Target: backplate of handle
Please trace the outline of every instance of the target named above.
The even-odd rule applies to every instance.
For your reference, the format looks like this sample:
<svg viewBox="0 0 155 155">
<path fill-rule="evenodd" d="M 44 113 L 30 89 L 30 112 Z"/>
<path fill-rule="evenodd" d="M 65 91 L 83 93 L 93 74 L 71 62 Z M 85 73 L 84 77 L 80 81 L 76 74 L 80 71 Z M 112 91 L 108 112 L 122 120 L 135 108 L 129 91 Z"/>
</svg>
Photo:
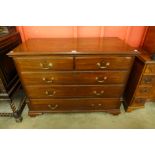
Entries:
<svg viewBox="0 0 155 155">
<path fill-rule="evenodd" d="M 56 91 L 51 91 L 53 92 L 46 90 L 45 93 L 47 96 L 51 96 L 51 97 L 55 95 Z"/>
<path fill-rule="evenodd" d="M 109 67 L 110 63 L 108 62 L 100 61 L 102 62 L 98 62 L 96 65 L 101 69 L 106 69 L 108 65 Z"/>
<path fill-rule="evenodd" d="M 147 88 L 143 88 L 139 91 L 142 93 L 148 93 L 149 91 L 149 89 Z"/>
<path fill-rule="evenodd" d="M 54 110 L 59 106 L 56 104 L 53 106 L 49 104 L 48 107 L 52 110 Z"/>
<path fill-rule="evenodd" d="M 104 83 L 105 81 L 106 79 L 107 81 L 107 77 L 106 76 L 102 78 L 102 79 L 98 77 L 96 77 L 96 81 L 99 83 Z"/>
<path fill-rule="evenodd" d="M 104 90 L 102 90 L 99 92 L 98 93 L 96 90 L 92 92 L 97 96 L 100 96 L 104 94 Z"/>
<path fill-rule="evenodd" d="M 40 65 L 42 68 L 43 69 L 47 70 L 52 68 L 53 64 L 51 63 L 43 62 L 45 63 L 40 63 Z"/>
<path fill-rule="evenodd" d="M 54 77 L 51 77 L 49 81 L 48 79 L 44 77 L 41 79 L 47 83 L 53 83 L 54 81 Z"/>
<path fill-rule="evenodd" d="M 152 82 L 152 78 L 150 77 L 146 77 L 148 78 L 144 78 L 144 82 L 149 84 L 150 83 Z"/>
</svg>

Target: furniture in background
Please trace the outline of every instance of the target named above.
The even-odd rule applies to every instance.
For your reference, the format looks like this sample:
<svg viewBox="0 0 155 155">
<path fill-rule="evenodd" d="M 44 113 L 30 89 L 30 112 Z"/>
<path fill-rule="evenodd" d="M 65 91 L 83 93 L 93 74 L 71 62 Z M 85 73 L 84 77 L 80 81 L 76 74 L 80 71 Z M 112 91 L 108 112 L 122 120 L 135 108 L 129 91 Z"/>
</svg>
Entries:
<svg viewBox="0 0 155 155">
<path fill-rule="evenodd" d="M 54 112 L 85 112 L 102 111 L 114 114 L 120 114 L 120 107 L 122 98 L 128 77 L 136 55 L 139 54 L 121 40 L 117 38 L 88 38 L 68 39 L 64 39 L 31 39 L 22 44 L 9 53 L 9 56 L 13 58 L 24 89 L 28 98 L 29 116 L 34 116 L 45 113 Z"/>
<path fill-rule="evenodd" d="M 143 47 L 140 50 L 139 48 L 140 55 L 136 58 L 130 75 L 126 89 L 124 95 L 124 106 L 127 112 L 128 111 L 129 112 L 136 109 L 143 108 L 147 100 L 148 101 L 155 101 L 155 58 L 153 61 L 153 54 L 155 54 L 155 27 L 149 27 L 146 37 L 144 41 Z"/>
<path fill-rule="evenodd" d="M 0 113 L 0 116 L 13 116 L 16 120 L 18 122 L 22 120 L 21 114 L 23 109 L 25 105 L 25 97 L 22 99 L 20 104 L 18 108 L 16 109 L 15 105 L 13 102 L 13 98 L 15 93 L 21 86 L 21 84 L 19 80 L 13 60 L 9 57 L 7 55 L 8 51 L 9 52 L 22 42 L 21 41 L 20 34 L 17 32 L 16 31 L 15 27 L 0 26 L 0 102 L 5 101 L 9 103 L 11 108 L 13 112 L 11 113 L 3 112 L 5 113 Z"/>
</svg>

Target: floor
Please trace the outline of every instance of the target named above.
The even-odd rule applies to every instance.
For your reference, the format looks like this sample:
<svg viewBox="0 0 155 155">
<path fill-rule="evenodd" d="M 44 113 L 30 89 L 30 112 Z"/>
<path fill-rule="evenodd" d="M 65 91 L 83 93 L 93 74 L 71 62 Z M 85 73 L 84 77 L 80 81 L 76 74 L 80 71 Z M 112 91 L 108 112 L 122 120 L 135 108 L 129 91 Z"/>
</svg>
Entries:
<svg viewBox="0 0 155 155">
<path fill-rule="evenodd" d="M 126 129 L 130 129 L 135 128 L 133 129 L 155 128 L 155 103 L 151 102 L 146 103 L 146 104 L 144 109 L 135 110 L 135 111 L 128 113 L 127 114 L 124 110 L 122 105 L 121 108 L 121 114 L 117 115 L 113 115 L 106 113 L 102 112 L 86 113 L 66 113 L 46 114 L 35 117 L 30 117 L 27 115 L 28 111 L 27 105 L 24 110 L 23 115 L 23 121 L 20 123 L 16 123 L 14 119 L 15 118 L 4 117 L 0 117 L 0 128 L 7 129 L 21 128 L 21 129 L 25 128 L 36 129 L 48 129 L 46 128 L 55 129 L 101 129 L 108 128 L 112 129 L 116 128 Z M 7 103 L 1 102 L 0 103 L 0 111 L 9 111 L 10 108 L 9 108 Z M 19 102 L 19 98 L 21 98 L 17 96 L 14 101 L 17 105 Z"/>
</svg>

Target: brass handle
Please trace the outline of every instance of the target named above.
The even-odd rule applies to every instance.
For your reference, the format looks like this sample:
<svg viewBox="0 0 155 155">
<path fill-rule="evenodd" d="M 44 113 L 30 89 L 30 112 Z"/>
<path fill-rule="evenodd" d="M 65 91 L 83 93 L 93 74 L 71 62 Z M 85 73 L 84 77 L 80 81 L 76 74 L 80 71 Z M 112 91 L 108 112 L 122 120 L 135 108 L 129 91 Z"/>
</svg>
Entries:
<svg viewBox="0 0 155 155">
<path fill-rule="evenodd" d="M 48 106 L 51 110 L 55 110 L 58 106 L 57 104 L 53 106 L 52 105 L 48 105 Z"/>
<path fill-rule="evenodd" d="M 145 78 L 144 81 L 145 83 L 149 83 L 148 84 L 152 82 L 152 78 Z"/>
<path fill-rule="evenodd" d="M 97 106 L 101 107 L 103 105 L 99 103 Z M 96 104 L 91 104 L 92 107 L 96 106 L 94 105 Z"/>
<path fill-rule="evenodd" d="M 105 81 L 106 79 L 107 81 L 107 77 L 103 77 L 103 80 L 102 80 L 98 77 L 96 77 L 96 81 L 99 83 L 104 83 Z"/>
<path fill-rule="evenodd" d="M 144 104 L 146 100 L 147 99 L 138 98 L 134 100 L 136 101 L 135 102 L 142 104 Z"/>
<path fill-rule="evenodd" d="M 144 88 L 139 91 L 142 93 L 148 93 L 149 92 L 148 88 Z"/>
<path fill-rule="evenodd" d="M 92 92 L 94 93 L 94 94 L 98 96 L 100 96 L 104 94 L 104 93 L 103 89 L 102 92 L 101 90 L 99 94 L 96 90 Z"/>
<path fill-rule="evenodd" d="M 53 64 L 52 63 L 48 63 L 44 62 L 46 63 L 40 63 L 40 65 L 42 68 L 43 69 L 47 70 L 52 68 Z"/>
<path fill-rule="evenodd" d="M 49 91 L 45 91 L 45 94 L 48 96 L 54 96 L 56 92 L 57 91 L 53 91 L 51 94 Z"/>
<path fill-rule="evenodd" d="M 109 67 L 110 63 L 108 62 L 101 61 L 103 62 L 98 62 L 96 65 L 101 69 L 106 69 L 108 65 Z"/>
<path fill-rule="evenodd" d="M 49 81 L 48 79 L 44 77 L 41 79 L 47 83 L 53 83 L 54 79 L 54 77 L 51 77 Z"/>
</svg>

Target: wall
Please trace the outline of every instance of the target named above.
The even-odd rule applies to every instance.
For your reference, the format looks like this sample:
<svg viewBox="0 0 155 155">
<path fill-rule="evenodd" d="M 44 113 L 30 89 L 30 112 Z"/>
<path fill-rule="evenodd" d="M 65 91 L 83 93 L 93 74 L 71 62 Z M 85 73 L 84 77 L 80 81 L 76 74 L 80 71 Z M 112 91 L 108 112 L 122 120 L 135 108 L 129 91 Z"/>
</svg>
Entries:
<svg viewBox="0 0 155 155">
<path fill-rule="evenodd" d="M 75 37 L 73 38 L 80 37 L 118 37 L 123 40 L 130 45 L 134 47 L 139 47 L 143 42 L 147 27 L 143 26 L 17 26 L 17 29 L 20 33 L 23 41 L 24 41 L 31 38 L 70 38 Z"/>
</svg>

